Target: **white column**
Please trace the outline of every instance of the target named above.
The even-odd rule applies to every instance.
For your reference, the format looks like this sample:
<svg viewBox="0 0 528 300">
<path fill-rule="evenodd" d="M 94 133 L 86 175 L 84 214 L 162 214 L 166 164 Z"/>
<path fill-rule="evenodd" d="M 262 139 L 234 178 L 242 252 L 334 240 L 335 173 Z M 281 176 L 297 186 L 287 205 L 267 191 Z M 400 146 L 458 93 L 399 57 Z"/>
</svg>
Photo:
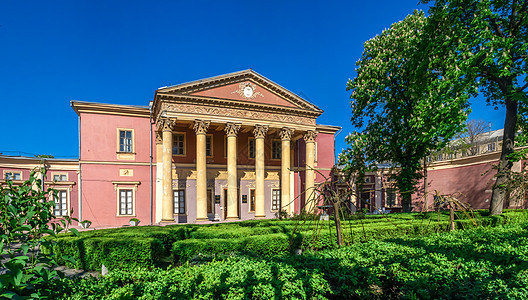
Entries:
<svg viewBox="0 0 528 300">
<path fill-rule="evenodd" d="M 237 164 L 237 149 L 236 151 L 237 135 L 239 130 L 241 126 L 240 124 L 231 123 L 227 123 L 225 129 L 227 136 L 227 142 L 228 146 L 227 157 L 228 185 L 228 198 L 227 202 L 228 206 L 227 211 L 227 215 L 226 219 L 238 219 L 238 187 Z"/>
<path fill-rule="evenodd" d="M 290 206 L 290 153 L 290 141 L 294 130 L 290 128 L 283 128 L 280 133 L 282 143 L 281 160 L 281 207 L 286 208 L 288 215 L 291 215 Z"/>
<path fill-rule="evenodd" d="M 265 135 L 268 130 L 268 126 L 264 125 L 256 125 L 253 132 L 255 137 L 255 146 L 256 150 L 255 169 L 256 174 L 255 181 L 255 218 L 265 218 L 265 195 L 264 190 L 265 186 L 264 183 L 265 177 L 264 154 L 264 143 Z"/>
<path fill-rule="evenodd" d="M 162 222 L 174 222 L 174 205 L 172 185 L 172 159 L 173 151 L 172 153 L 173 141 L 172 130 L 175 124 L 175 121 L 170 119 L 161 119 L 162 134 L 163 142 L 163 178 L 162 215 Z"/>
<path fill-rule="evenodd" d="M 306 156 L 305 187 L 305 210 L 308 212 L 314 212 L 317 205 L 315 202 L 316 201 L 315 184 L 315 174 L 314 170 L 315 158 L 315 140 L 317 136 L 317 131 L 307 131 L 304 137 L 305 142 L 306 146 Z"/>
<path fill-rule="evenodd" d="M 210 121 L 196 120 L 194 125 L 194 129 L 196 133 L 196 163 L 197 177 L 196 181 L 197 197 L 196 199 L 197 203 L 197 211 L 196 209 L 197 217 L 196 221 L 204 221 L 208 220 L 207 213 L 207 192 L 206 149 L 206 135 L 208 128 L 210 124 Z"/>
</svg>

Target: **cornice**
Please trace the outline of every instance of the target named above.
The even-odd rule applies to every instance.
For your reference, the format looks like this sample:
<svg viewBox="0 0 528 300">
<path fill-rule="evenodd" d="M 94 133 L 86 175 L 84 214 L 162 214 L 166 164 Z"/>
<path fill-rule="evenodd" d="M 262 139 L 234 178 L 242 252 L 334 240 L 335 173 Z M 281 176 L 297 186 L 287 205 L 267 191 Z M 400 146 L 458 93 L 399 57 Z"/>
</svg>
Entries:
<svg viewBox="0 0 528 300">
<path fill-rule="evenodd" d="M 150 112 L 148 107 L 144 106 L 121 105 L 113 104 L 98 103 L 77 101 L 70 100 L 71 106 L 78 115 L 82 113 L 95 113 L 102 114 L 121 115 L 143 117 L 150 117 Z"/>
</svg>

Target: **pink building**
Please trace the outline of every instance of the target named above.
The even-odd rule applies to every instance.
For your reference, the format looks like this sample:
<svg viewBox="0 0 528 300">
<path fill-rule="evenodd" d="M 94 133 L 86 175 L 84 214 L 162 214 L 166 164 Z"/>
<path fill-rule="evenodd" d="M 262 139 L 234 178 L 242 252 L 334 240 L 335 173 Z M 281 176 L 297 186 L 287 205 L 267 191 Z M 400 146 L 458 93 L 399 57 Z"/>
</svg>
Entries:
<svg viewBox="0 0 528 300">
<path fill-rule="evenodd" d="M 35 171 L 35 177 L 42 180 L 44 189 L 54 188 L 57 192 L 57 201 L 54 209 L 54 213 L 56 217 L 69 216 L 78 219 L 79 189 L 78 181 L 79 173 L 79 165 L 78 160 L 74 159 L 35 158 L 0 155 L 0 173 L 1 175 L 0 184 L 5 185 L 7 180 L 11 180 L 15 184 L 20 184 L 29 179 L 30 172 Z M 46 172 L 45 176 L 42 172 L 43 168 Z"/>
<path fill-rule="evenodd" d="M 307 101 L 251 70 L 247 70 L 159 89 L 155 93 L 154 100 L 147 106 L 130 106 L 72 101 L 71 105 L 79 117 L 80 129 L 79 188 L 82 192 L 77 206 L 82 219 L 92 221 L 94 226 L 119 226 L 127 224 L 131 218 L 138 218 L 142 224 L 171 223 L 185 223 L 272 218 L 281 210 L 289 214 L 299 213 L 307 201 L 315 197 L 312 192 L 316 182 L 329 175 L 334 163 L 334 135 L 340 127 L 320 125 L 315 121 L 323 111 Z M 309 201 L 307 209 L 314 209 L 315 204 Z"/>
</svg>

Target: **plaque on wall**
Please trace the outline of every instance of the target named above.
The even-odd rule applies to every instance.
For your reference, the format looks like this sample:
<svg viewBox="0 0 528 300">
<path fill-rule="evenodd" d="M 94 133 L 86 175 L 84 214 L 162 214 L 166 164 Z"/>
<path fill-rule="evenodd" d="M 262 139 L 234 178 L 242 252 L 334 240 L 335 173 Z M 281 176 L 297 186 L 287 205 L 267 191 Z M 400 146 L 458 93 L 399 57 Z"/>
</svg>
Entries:
<svg viewBox="0 0 528 300">
<path fill-rule="evenodd" d="M 242 195 L 242 203 L 247 203 L 247 195 Z"/>
<path fill-rule="evenodd" d="M 220 204 L 220 195 L 215 195 L 215 204 Z"/>
</svg>

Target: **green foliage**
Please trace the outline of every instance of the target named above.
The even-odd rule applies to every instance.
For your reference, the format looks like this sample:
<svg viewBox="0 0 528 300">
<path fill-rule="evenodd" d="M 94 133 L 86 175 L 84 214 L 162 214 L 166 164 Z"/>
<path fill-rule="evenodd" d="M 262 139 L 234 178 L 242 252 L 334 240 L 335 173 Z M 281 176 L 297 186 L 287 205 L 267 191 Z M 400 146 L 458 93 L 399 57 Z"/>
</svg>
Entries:
<svg viewBox="0 0 528 300">
<path fill-rule="evenodd" d="M 478 0 L 436 0 L 430 11 L 430 26 L 425 30 L 430 33 L 428 50 L 433 61 L 442 66 L 442 72 L 446 75 L 445 84 L 461 90 L 469 89 L 482 91 L 488 103 L 496 107 L 504 104 L 506 111 L 502 151 L 496 181 L 490 203 L 490 211 L 494 214 L 501 214 L 506 194 L 501 188 L 507 180 L 507 171 L 511 170 L 512 164 L 507 157 L 514 152 L 514 144 L 516 132 L 520 128 L 524 133 L 528 130 L 528 83 L 527 79 L 528 69 L 528 18 L 524 17 L 528 14 L 528 1 Z"/>
<path fill-rule="evenodd" d="M 479 298 L 524 299 L 528 297 L 528 232 L 525 224 L 503 227 L 483 228 L 439 234 L 418 238 L 399 238 L 382 241 L 373 241 L 321 252 L 311 255 L 276 257 L 253 257 L 242 255 L 229 257 L 222 261 L 213 261 L 203 264 L 188 264 L 165 270 L 158 269 L 148 270 L 144 268 L 128 271 L 115 271 L 100 279 L 64 279 L 65 287 L 57 297 L 72 299 L 85 299 L 116 298 L 125 299 L 290 299 L 410 298 L 441 299 Z"/>
<path fill-rule="evenodd" d="M 68 227 L 72 220 L 68 217 L 56 220 L 52 213 L 55 203 L 53 199 L 54 189 L 43 191 L 41 180 L 35 178 L 35 172 L 31 172 L 29 179 L 20 185 L 13 185 L 13 181 L 7 181 L 7 186 L 0 186 L 0 255 L 4 256 L 0 262 L 0 270 L 6 270 L 0 277 L 0 298 L 44 298 L 49 295 L 57 283 L 56 278 L 64 275 L 53 269 L 59 257 L 52 252 L 45 253 L 40 251 L 41 247 L 52 248 L 55 241 L 43 238 L 43 234 L 54 236 Z M 60 260 L 71 261 L 72 257 L 64 256 Z M 72 233 L 77 234 L 76 229 L 69 229 Z"/>
<path fill-rule="evenodd" d="M 56 243 L 52 249 L 59 257 L 65 256 L 72 257 L 76 260 L 72 262 L 62 259 L 57 259 L 57 262 L 77 269 L 92 270 L 100 270 L 102 265 L 105 265 L 109 270 L 118 269 L 130 270 L 139 266 L 152 266 L 160 264 L 160 260 L 164 253 L 163 242 L 153 238 L 142 238 L 138 237 L 126 239 L 109 237 L 94 237 L 90 238 L 80 237 L 62 237 L 56 240 Z M 46 248 L 48 252 L 50 248 Z"/>
<path fill-rule="evenodd" d="M 357 76 L 348 82 L 347 87 L 351 91 L 352 124 L 362 130 L 349 136 L 346 140 L 350 147 L 340 156 L 340 162 L 345 165 L 345 171 L 359 171 L 359 178 L 364 169 L 361 165 L 366 163 L 369 168 L 379 163 L 390 162 L 396 167 L 394 177 L 398 191 L 402 197 L 403 211 L 411 211 L 411 196 L 415 191 L 417 182 L 423 175 L 419 172 L 422 168 L 421 161 L 434 150 L 441 149 L 457 132 L 461 131 L 468 112 L 467 93 L 452 88 L 444 84 L 443 77 L 438 68 L 430 63 L 424 28 L 428 22 L 423 13 L 417 11 L 365 43 L 362 57 L 356 64 Z"/>
</svg>

